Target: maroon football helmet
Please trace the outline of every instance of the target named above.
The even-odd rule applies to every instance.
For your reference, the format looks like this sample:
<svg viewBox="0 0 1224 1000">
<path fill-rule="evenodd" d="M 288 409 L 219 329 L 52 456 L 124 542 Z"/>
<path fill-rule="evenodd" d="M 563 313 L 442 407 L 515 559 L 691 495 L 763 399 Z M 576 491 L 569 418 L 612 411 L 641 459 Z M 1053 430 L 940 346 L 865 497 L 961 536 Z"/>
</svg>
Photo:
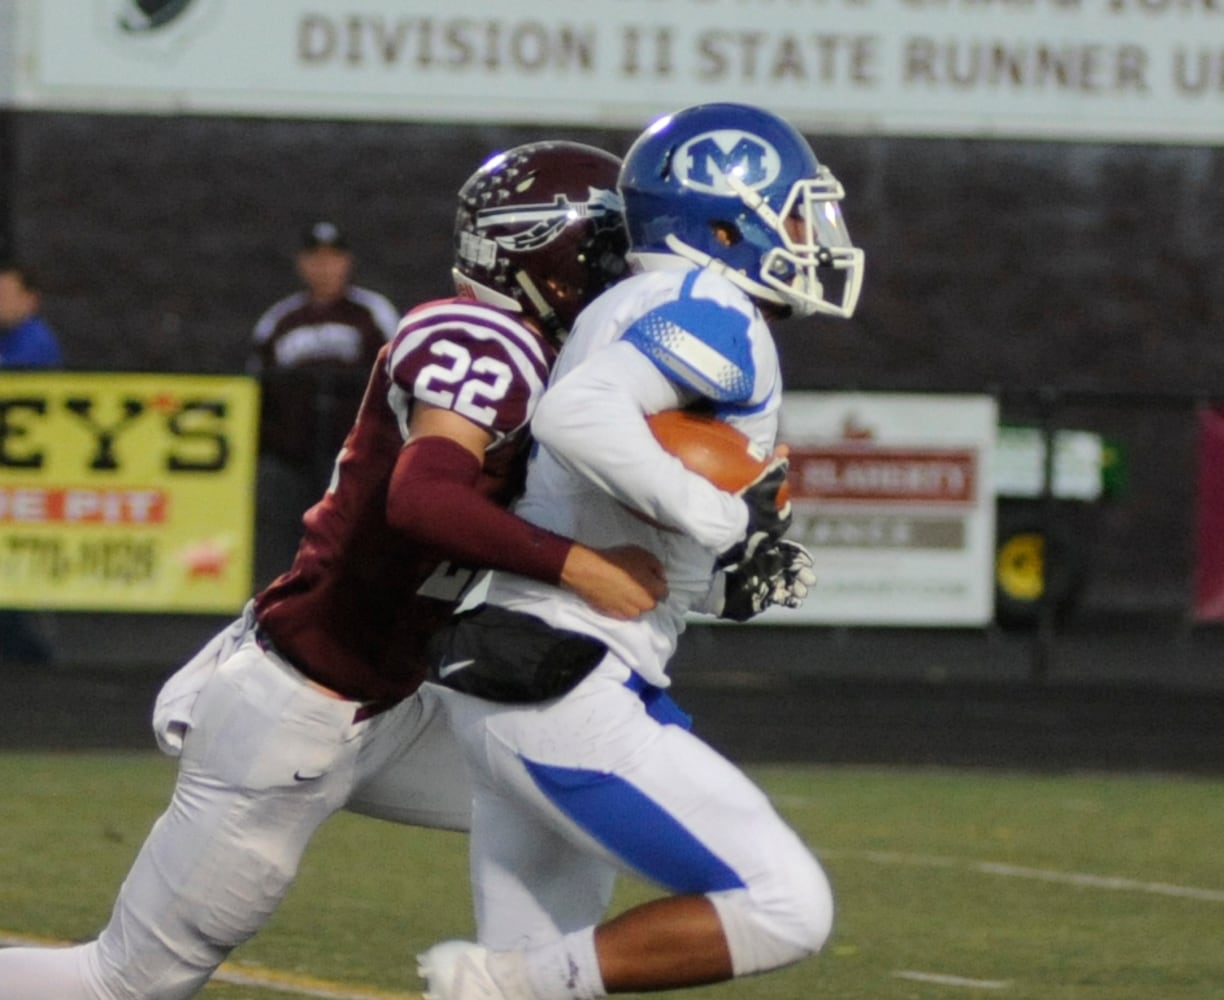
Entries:
<svg viewBox="0 0 1224 1000">
<path fill-rule="evenodd" d="M 540 141 L 519 146 L 490 158 L 460 189 L 454 238 L 455 262 L 453 273 L 458 293 L 537 319 L 549 335 L 563 340 L 580 309 L 626 272 L 624 257 L 628 243 L 617 184 L 621 160 L 595 147 L 568 141 Z"/>
</svg>

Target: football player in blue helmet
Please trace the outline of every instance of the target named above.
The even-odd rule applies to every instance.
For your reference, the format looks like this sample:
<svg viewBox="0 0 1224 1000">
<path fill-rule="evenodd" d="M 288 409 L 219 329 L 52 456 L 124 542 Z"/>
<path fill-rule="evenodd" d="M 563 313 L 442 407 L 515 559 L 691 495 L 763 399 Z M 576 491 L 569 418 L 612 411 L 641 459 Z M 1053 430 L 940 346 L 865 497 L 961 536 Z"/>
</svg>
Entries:
<svg viewBox="0 0 1224 1000">
<path fill-rule="evenodd" d="M 631 240 L 631 262 L 640 270 L 676 266 L 676 258 L 718 270 L 766 309 L 780 316 L 823 314 L 847 318 L 854 314 L 862 284 L 864 252 L 852 243 L 841 212 L 842 185 L 794 127 L 773 113 L 748 105 L 713 103 L 688 108 L 659 119 L 634 143 L 625 158 L 619 181 Z"/>
<path fill-rule="evenodd" d="M 784 385 L 771 323 L 787 314 L 851 316 L 858 300 L 864 253 L 852 244 L 840 215 L 841 187 L 795 129 L 766 111 L 735 104 L 709 104 L 681 111 L 652 126 L 631 146 L 619 182 L 637 273 L 609 287 L 579 312 L 531 421 L 534 452 L 516 514 L 544 529 L 563 529 L 581 541 L 638 545 L 661 556 L 669 594 L 648 614 L 622 621 L 582 608 L 564 589 L 494 571 L 482 607 L 452 620 L 439 634 L 435 677 L 475 785 L 470 868 L 477 907 L 477 942 L 445 941 L 421 953 L 419 969 L 431 1000 L 581 1000 L 720 982 L 782 968 L 821 951 L 833 928 L 834 894 L 820 862 L 749 778 L 687 728 L 687 718 L 668 696 L 670 665 L 691 612 L 741 621 L 774 607 L 797 608 L 815 581 L 811 556 L 800 543 L 786 539 L 791 505 L 778 497 L 788 474 L 786 448 L 776 443 Z M 713 414 L 744 434 L 767 463 L 753 482 L 728 492 L 689 469 L 655 439 L 648 418 L 673 409 Z M 604 920 L 618 870 L 632 871 L 668 892 Z M 565 659 L 565 689 L 505 691 L 511 672 L 540 678 L 560 658 L 546 652 L 571 641 L 587 652 Z M 529 651 L 523 624 L 545 637 Z M 497 681 L 480 689 L 478 672 Z"/>
</svg>

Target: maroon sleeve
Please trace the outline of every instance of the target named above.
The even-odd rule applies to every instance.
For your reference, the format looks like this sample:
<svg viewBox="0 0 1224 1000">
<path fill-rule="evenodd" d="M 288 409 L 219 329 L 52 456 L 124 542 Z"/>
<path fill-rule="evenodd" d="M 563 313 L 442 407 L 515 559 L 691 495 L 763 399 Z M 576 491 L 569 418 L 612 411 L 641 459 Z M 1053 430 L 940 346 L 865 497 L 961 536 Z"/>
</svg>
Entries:
<svg viewBox="0 0 1224 1000">
<path fill-rule="evenodd" d="M 387 504 L 387 519 L 393 528 L 438 553 L 441 557 L 474 566 L 503 570 L 552 584 L 559 583 L 563 565 L 573 542 L 512 515 L 476 489 L 481 470 L 478 459 L 459 443 L 446 437 L 432 436 L 409 442 L 401 451 L 392 475 Z"/>
</svg>

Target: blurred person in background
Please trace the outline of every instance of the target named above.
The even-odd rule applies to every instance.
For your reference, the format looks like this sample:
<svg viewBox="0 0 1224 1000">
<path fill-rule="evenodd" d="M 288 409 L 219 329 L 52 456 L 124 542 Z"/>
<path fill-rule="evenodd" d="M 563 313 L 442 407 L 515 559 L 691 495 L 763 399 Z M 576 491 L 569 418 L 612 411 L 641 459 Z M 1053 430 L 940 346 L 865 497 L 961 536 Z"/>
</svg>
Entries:
<svg viewBox="0 0 1224 1000">
<path fill-rule="evenodd" d="M 48 369 L 61 367 L 63 363 L 59 342 L 56 334 L 41 314 L 41 284 L 31 269 L 18 262 L 0 262 L 0 369 Z"/>
<path fill-rule="evenodd" d="M 14 261 L 0 262 L 0 371 L 24 369 L 54 369 L 63 366 L 62 354 L 57 335 L 41 314 L 41 284 L 31 268 Z M 51 651 L 46 641 L 39 633 L 28 613 L 14 610 L 0 610 L 0 662 L 42 665 L 50 661 Z"/>
<path fill-rule="evenodd" d="M 355 418 L 370 369 L 381 347 L 394 335 L 400 314 L 384 295 L 352 283 L 355 259 L 344 232 L 333 222 L 319 221 L 306 228 L 294 263 L 303 288 L 270 305 L 256 323 L 248 369 L 262 379 L 257 539 L 255 561 L 257 585 L 262 586 L 292 558 L 301 536 L 300 518 L 329 480 L 332 461 Z"/>
</svg>

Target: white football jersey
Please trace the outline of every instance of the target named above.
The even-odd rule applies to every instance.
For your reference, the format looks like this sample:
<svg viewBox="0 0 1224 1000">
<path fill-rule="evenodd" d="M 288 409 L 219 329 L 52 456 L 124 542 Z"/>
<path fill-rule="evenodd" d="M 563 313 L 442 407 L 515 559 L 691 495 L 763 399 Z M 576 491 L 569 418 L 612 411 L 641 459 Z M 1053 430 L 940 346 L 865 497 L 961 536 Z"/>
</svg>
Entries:
<svg viewBox="0 0 1224 1000">
<path fill-rule="evenodd" d="M 741 539 L 747 526 L 745 503 L 688 471 L 656 442 L 644 416 L 706 400 L 718 417 L 735 425 L 768 453 L 774 447 L 782 389 L 776 347 L 765 322 L 748 296 L 712 270 L 687 268 L 646 272 L 627 279 L 604 293 L 580 315 L 562 351 L 531 425 L 536 442 L 524 495 L 515 509 L 521 517 L 595 548 L 634 543 L 654 552 L 666 565 L 670 594 L 654 611 L 632 622 L 619 622 L 597 612 L 571 591 L 508 574 L 494 573 L 487 596 L 491 602 L 538 616 L 556 626 L 597 636 L 650 684 L 667 687 L 666 668 L 689 611 L 703 611 L 711 593 L 716 555 Z M 608 660 L 599 670 L 624 670 Z"/>
</svg>

